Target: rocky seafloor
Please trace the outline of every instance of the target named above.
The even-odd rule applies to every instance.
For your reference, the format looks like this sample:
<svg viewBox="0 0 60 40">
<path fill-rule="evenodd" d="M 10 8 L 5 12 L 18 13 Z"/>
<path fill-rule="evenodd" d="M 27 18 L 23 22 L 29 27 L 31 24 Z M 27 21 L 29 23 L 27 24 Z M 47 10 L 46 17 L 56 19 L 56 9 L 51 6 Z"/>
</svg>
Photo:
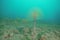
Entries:
<svg viewBox="0 0 60 40">
<path fill-rule="evenodd" d="M 36 23 L 35 28 L 34 26 L 34 22 L 29 22 L 31 23 L 27 22 L 23 21 L 25 22 L 23 22 L 15 20 L 16 21 L 12 20 L 4 20 L 0 21 L 0 40 L 60 40 L 60 25 L 52 24 L 44 24 Z"/>
</svg>

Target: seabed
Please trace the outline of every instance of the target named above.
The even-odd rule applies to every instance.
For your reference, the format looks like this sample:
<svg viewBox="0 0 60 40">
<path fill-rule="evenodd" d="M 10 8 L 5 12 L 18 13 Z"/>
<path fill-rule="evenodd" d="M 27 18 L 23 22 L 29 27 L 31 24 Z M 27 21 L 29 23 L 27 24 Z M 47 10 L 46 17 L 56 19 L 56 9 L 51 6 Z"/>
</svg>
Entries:
<svg viewBox="0 0 60 40">
<path fill-rule="evenodd" d="M 35 28 L 34 26 L 34 22 L 33 21 L 29 22 L 25 21 L 24 22 L 20 20 L 1 20 L 0 23 L 0 40 L 60 40 L 60 25 L 52 24 L 44 24 L 38 23 L 36 22 Z"/>
</svg>

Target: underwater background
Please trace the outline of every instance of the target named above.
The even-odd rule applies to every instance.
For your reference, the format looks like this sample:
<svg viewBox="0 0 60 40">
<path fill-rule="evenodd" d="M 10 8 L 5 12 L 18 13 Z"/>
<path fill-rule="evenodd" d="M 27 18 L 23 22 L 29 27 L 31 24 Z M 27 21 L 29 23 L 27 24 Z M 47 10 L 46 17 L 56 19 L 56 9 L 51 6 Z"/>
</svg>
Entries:
<svg viewBox="0 0 60 40">
<path fill-rule="evenodd" d="M 60 40 L 60 0 L 0 0 L 0 40 Z"/>
<path fill-rule="evenodd" d="M 32 18 L 31 18 L 31 15 L 32 13 L 29 13 L 31 10 L 34 11 L 34 8 L 38 8 L 39 10 L 38 11 L 41 11 L 42 13 L 39 13 L 39 20 L 42 20 L 46 22 L 48 21 L 48 23 L 56 23 L 56 24 L 59 23 L 60 24 L 60 5 L 59 4 L 60 4 L 60 1 L 59 0 L 0 0 L 1 1 L 1 5 L 0 4 L 1 12 L 0 12 L 1 15 L 0 15 L 0 18 L 6 18 L 7 17 L 7 18 L 12 18 L 12 19 L 15 19 L 15 18 L 26 18 L 26 19 L 30 19 L 31 20 Z M 40 14 L 42 14 L 40 15 Z M 43 15 L 41 16 L 41 15 Z"/>
</svg>

